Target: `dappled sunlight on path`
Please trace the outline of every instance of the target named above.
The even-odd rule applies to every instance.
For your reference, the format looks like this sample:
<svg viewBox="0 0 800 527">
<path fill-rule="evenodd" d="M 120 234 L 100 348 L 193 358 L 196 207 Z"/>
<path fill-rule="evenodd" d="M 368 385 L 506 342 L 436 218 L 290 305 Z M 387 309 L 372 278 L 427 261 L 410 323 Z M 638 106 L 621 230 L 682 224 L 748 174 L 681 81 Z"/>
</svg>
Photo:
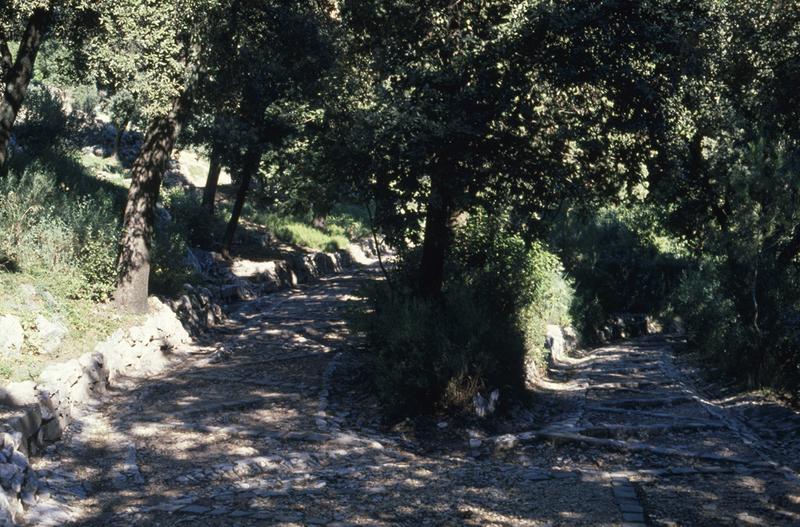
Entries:
<svg viewBox="0 0 800 527">
<path fill-rule="evenodd" d="M 51 446 L 35 466 L 49 495 L 27 515 L 30 525 L 357 525 L 622 525 L 703 525 L 718 524 L 791 525 L 800 520 L 800 497 L 791 470 L 773 462 L 768 451 L 748 439 L 748 431 L 714 403 L 698 397 L 673 363 L 668 340 L 650 339 L 601 348 L 584 357 L 561 362 L 537 388 L 527 430 L 484 439 L 474 444 L 455 438 L 450 445 L 429 449 L 403 434 L 382 429 L 376 401 L 367 387 L 365 358 L 357 336 L 349 334 L 343 313 L 357 299 L 356 290 L 372 271 L 360 271 L 232 307 L 227 325 L 204 336 L 185 361 L 167 374 L 141 381 L 135 389 L 115 394 L 76 421 L 62 443 Z"/>
</svg>

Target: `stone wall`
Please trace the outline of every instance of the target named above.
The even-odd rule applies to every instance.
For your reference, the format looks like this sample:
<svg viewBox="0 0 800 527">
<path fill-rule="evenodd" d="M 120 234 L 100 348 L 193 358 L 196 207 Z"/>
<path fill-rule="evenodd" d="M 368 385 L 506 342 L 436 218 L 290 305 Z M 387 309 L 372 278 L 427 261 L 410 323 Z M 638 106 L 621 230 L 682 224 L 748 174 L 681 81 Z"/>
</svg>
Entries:
<svg viewBox="0 0 800 527">
<path fill-rule="evenodd" d="M 149 314 L 142 325 L 118 331 L 79 358 L 46 367 L 37 380 L 10 384 L 0 390 L 0 436 L 3 440 L 0 461 L 0 524 L 12 524 L 22 515 L 23 506 L 35 503 L 37 483 L 35 475 L 28 463 L 28 457 L 35 454 L 48 442 L 57 440 L 86 403 L 102 395 L 111 387 L 122 387 L 133 379 L 154 374 L 165 369 L 171 360 L 182 355 L 183 349 L 190 340 L 190 336 L 175 313 L 157 298 L 151 296 Z"/>
</svg>

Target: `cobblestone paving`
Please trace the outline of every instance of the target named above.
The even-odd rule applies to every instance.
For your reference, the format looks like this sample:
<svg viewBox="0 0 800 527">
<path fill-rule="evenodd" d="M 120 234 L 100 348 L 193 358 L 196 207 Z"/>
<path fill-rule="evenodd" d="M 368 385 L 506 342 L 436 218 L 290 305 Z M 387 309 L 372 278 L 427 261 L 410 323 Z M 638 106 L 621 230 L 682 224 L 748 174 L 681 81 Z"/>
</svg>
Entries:
<svg viewBox="0 0 800 527">
<path fill-rule="evenodd" d="M 137 388 L 112 395 L 77 421 L 65 438 L 34 463 L 45 490 L 38 506 L 27 515 L 29 525 L 163 525 L 249 526 L 254 525 L 495 525 L 499 526 L 606 525 L 800 525 L 800 499 L 796 475 L 774 451 L 779 439 L 762 440 L 736 412 L 698 396 L 682 370 L 673 363 L 668 341 L 646 340 L 599 349 L 553 371 L 562 381 L 543 383 L 529 408 L 516 410 L 515 417 L 495 426 L 501 434 L 445 423 L 433 427 L 442 437 L 424 445 L 410 431 L 382 429 L 376 404 L 364 382 L 364 360 L 342 319 L 367 271 L 327 279 L 301 290 L 267 296 L 234 308 L 226 326 L 209 335 L 192 350 L 192 357 L 161 377 L 139 380 Z"/>
</svg>

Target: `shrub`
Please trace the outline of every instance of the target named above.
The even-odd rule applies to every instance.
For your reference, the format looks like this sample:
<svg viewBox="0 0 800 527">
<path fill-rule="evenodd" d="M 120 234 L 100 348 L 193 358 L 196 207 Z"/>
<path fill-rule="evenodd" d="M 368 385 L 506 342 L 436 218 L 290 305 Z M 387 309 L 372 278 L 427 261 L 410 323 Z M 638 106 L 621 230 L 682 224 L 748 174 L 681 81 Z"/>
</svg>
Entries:
<svg viewBox="0 0 800 527">
<path fill-rule="evenodd" d="M 331 252 L 346 249 L 350 242 L 344 235 L 335 233 L 328 233 L 300 221 L 274 214 L 263 214 L 257 216 L 257 221 L 263 224 L 281 241 L 307 248 Z"/>
<path fill-rule="evenodd" d="M 707 358 L 713 358 L 718 365 L 726 369 L 733 370 L 738 368 L 738 362 L 742 357 L 740 353 L 745 345 L 745 335 L 740 331 L 742 327 L 730 298 L 726 297 L 721 283 L 713 268 L 705 267 L 685 273 L 678 287 L 672 297 L 673 307 L 683 320 L 687 329 L 687 340 L 692 349 L 696 349 Z"/>
<path fill-rule="evenodd" d="M 688 265 L 677 247 L 670 246 L 673 242 L 661 234 L 643 206 L 629 208 L 615 207 L 602 209 L 587 216 L 571 212 L 553 222 L 550 238 L 552 245 L 556 246 L 568 272 L 575 282 L 577 298 L 573 308 L 573 317 L 584 340 L 588 342 L 598 342 L 603 328 L 613 313 L 640 313 L 659 316 L 668 308 L 670 296 Z"/>
<path fill-rule="evenodd" d="M 185 193 L 180 190 L 169 192 L 164 192 L 163 198 L 165 206 L 171 215 L 177 231 L 181 232 L 190 246 L 208 249 L 212 248 L 215 241 L 221 239 L 225 224 L 221 217 L 216 217 L 201 206 L 201 202 L 194 193 Z"/>
<path fill-rule="evenodd" d="M 369 222 L 366 211 L 363 207 L 354 205 L 339 205 L 334 207 L 334 211 L 326 218 L 326 229 L 329 234 L 344 236 L 351 240 L 357 240 L 370 237 L 372 234 L 368 226 Z"/>
<path fill-rule="evenodd" d="M 94 116 L 96 108 L 100 102 L 100 96 L 97 89 L 94 85 L 83 85 L 72 88 L 71 95 L 73 111 L 79 111 L 89 116 Z"/>
<path fill-rule="evenodd" d="M 397 418 L 439 407 L 462 408 L 468 405 L 475 393 L 499 388 L 506 401 L 524 392 L 526 359 L 542 364 L 545 359 L 544 338 L 547 323 L 567 323 L 571 289 L 563 279 L 558 259 L 538 244 L 529 245 L 510 231 L 506 218 L 493 219 L 478 211 L 458 233 L 448 265 L 445 291 L 441 299 L 422 299 L 415 292 L 415 267 L 419 254 L 413 251 L 407 253 L 392 276 L 391 284 L 378 284 L 368 292 L 370 311 L 363 317 L 369 344 L 373 351 L 375 380 L 380 398 L 390 415 Z"/>
<path fill-rule="evenodd" d="M 12 173 L 0 183 L 0 251 L 21 270 L 35 274 L 50 275 L 56 282 L 54 286 L 64 297 L 77 298 L 105 299 L 112 289 L 114 280 L 113 264 L 116 254 L 116 241 L 118 233 L 118 221 L 113 197 L 98 190 L 91 194 L 82 194 L 64 183 L 59 183 L 55 173 L 46 165 L 34 162 L 19 173 Z"/>
<path fill-rule="evenodd" d="M 673 309 L 684 321 L 687 331 L 687 345 L 710 364 L 743 381 L 750 387 L 766 386 L 774 388 L 796 398 L 800 398 L 800 297 L 796 270 L 781 273 L 774 270 L 759 282 L 758 320 L 756 325 L 752 295 L 754 290 L 735 286 L 753 280 L 750 273 L 741 278 L 747 268 L 729 264 L 725 261 L 715 261 L 709 258 L 701 262 L 698 268 L 686 273 L 672 297 Z"/>
<path fill-rule="evenodd" d="M 186 241 L 185 233 L 181 231 L 180 227 L 173 222 L 160 226 L 156 231 L 151 257 L 151 289 L 153 293 L 171 296 L 179 292 L 184 284 L 193 280 L 194 276 L 193 269 L 188 265 L 187 256 L 189 247 Z"/>
</svg>

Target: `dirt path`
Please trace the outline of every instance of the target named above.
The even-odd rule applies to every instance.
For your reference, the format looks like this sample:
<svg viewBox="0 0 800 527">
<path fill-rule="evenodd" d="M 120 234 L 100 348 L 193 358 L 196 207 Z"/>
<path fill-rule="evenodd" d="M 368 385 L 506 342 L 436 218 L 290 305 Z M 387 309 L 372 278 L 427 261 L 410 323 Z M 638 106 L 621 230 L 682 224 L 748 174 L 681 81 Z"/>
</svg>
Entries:
<svg viewBox="0 0 800 527">
<path fill-rule="evenodd" d="M 47 496 L 27 516 L 30 525 L 211 525 L 505 525 L 788 525 L 800 523 L 800 496 L 793 470 L 773 463 L 774 446 L 748 431 L 731 411 L 696 398 L 672 360 L 665 341 L 644 341 L 605 348 L 560 369 L 563 381 L 544 385 L 531 411 L 523 411 L 504 427 L 532 432 L 489 437 L 476 433 L 470 446 L 464 433 L 442 427 L 442 449 L 422 448 L 406 434 L 380 432 L 375 401 L 363 387 L 363 363 L 342 318 L 364 273 L 329 278 L 302 290 L 271 295 L 237 307 L 228 324 L 194 348 L 192 358 L 163 376 L 139 382 L 136 389 L 115 395 L 77 421 L 65 438 L 34 463 Z"/>
</svg>

